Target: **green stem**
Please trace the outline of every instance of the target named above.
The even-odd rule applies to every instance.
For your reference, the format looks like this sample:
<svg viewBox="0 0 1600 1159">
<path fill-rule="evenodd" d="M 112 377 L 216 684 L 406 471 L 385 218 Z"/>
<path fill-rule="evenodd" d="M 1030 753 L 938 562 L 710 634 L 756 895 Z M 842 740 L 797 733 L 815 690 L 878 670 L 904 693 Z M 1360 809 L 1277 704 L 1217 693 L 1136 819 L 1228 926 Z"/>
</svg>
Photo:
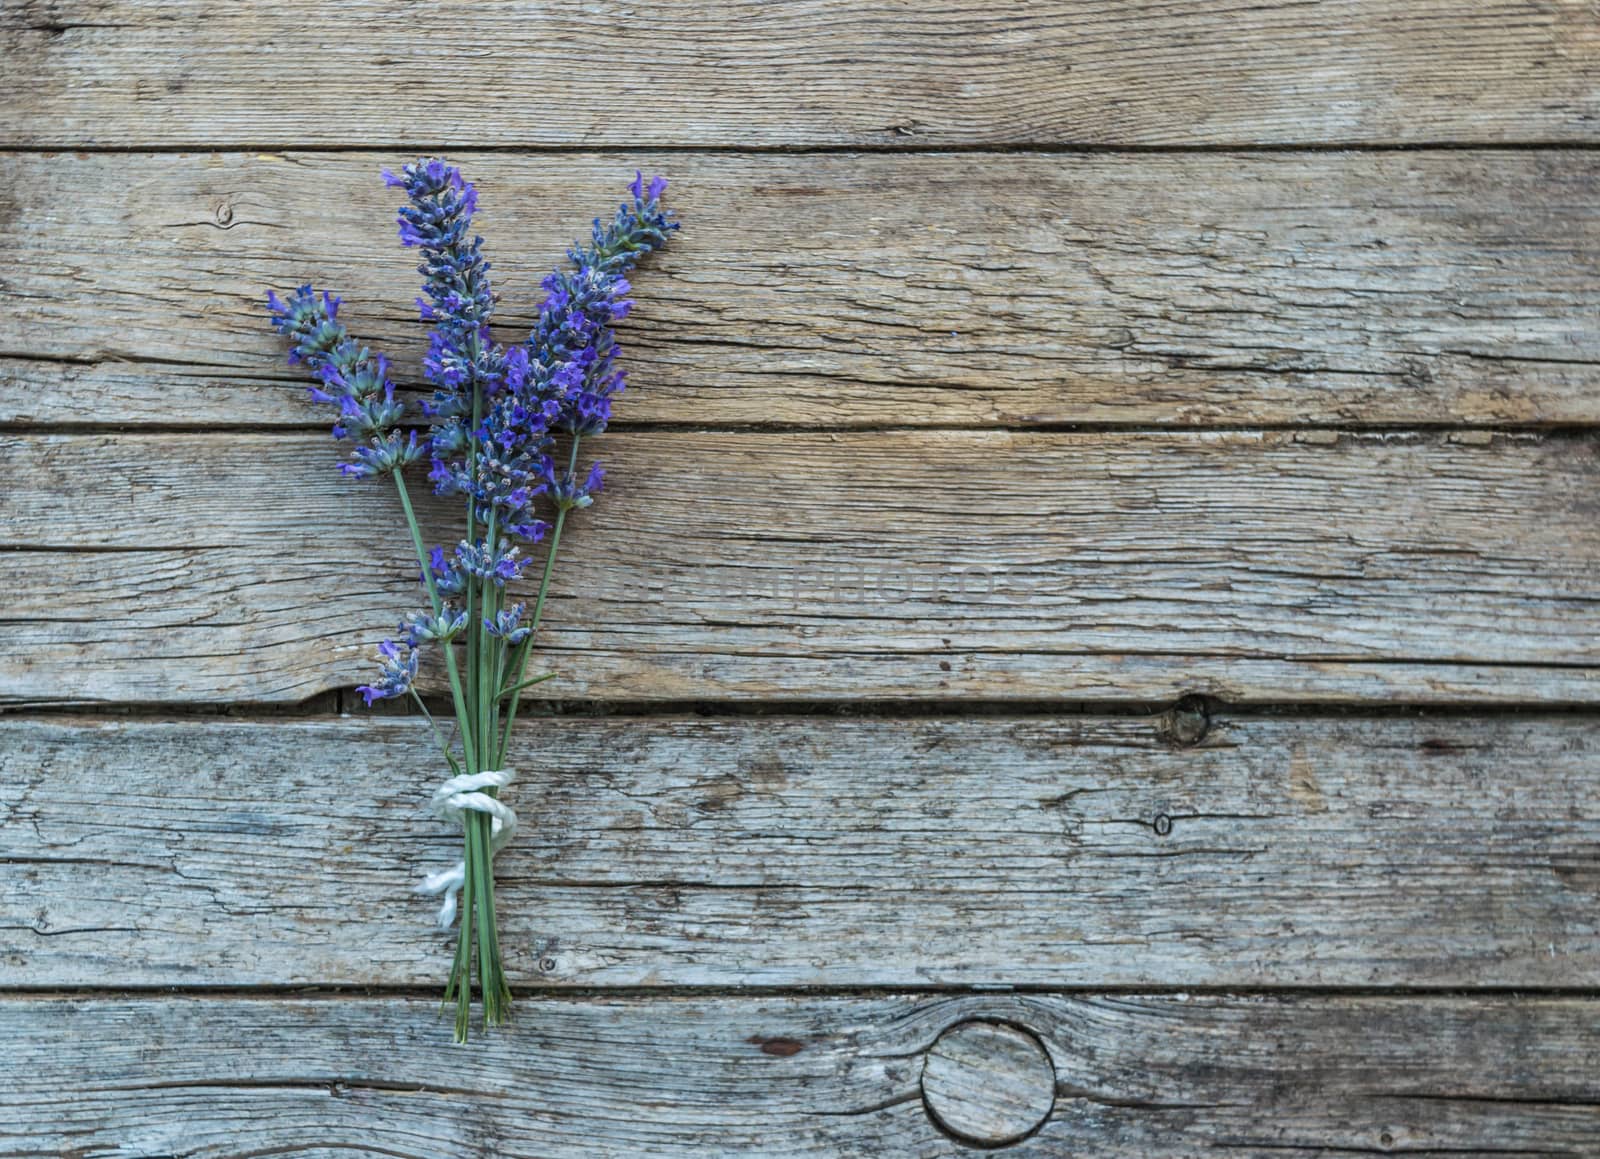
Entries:
<svg viewBox="0 0 1600 1159">
<path fill-rule="evenodd" d="M 540 626 L 566 516 L 567 508 L 558 511 L 553 528 L 545 565 L 529 626 L 529 635 L 524 642 L 517 665 L 517 687 L 507 708 L 505 724 L 498 743 L 498 761 L 503 761 L 508 750 L 512 727 L 520 705 L 520 688 L 525 686 L 526 667 L 532 650 L 533 638 Z M 574 475 L 581 438 L 575 434 L 569 457 L 568 475 Z"/>
<path fill-rule="evenodd" d="M 493 895 L 491 818 L 475 813 L 472 817 L 476 840 L 471 843 L 471 855 L 475 860 L 475 885 L 477 897 L 478 977 L 486 1025 L 500 1022 L 499 993 L 501 988 Z M 478 606 L 473 625 L 476 643 L 471 680 L 475 689 L 473 706 L 478 738 L 478 750 L 483 759 L 479 771 L 487 771 L 495 762 L 490 717 L 496 687 L 493 675 L 496 637 L 485 629 L 485 625 L 495 614 L 495 586 L 491 580 L 483 578 L 477 586 Z M 497 547 L 497 511 L 491 508 L 485 539 L 486 556 Z M 496 790 L 491 787 L 484 790 L 489 796 L 497 796 Z"/>
<path fill-rule="evenodd" d="M 466 904 L 460 930 L 461 941 L 470 943 L 475 927 L 477 946 L 476 970 L 486 1025 L 501 1023 L 510 998 L 498 944 L 493 885 L 491 817 L 472 810 L 465 817 Z M 467 717 L 474 740 L 474 760 L 468 766 L 475 773 L 497 767 L 494 712 L 500 680 L 494 658 L 496 638 L 484 631 L 482 621 L 495 614 L 492 581 L 481 580 L 468 584 L 467 661 L 468 676 Z M 481 384 L 473 382 L 473 432 L 481 425 L 484 399 Z M 491 508 L 484 545 L 488 554 L 497 548 L 496 512 Z M 467 498 L 467 541 L 476 542 L 478 524 L 472 497 Z M 474 440 L 468 469 L 475 478 L 479 448 Z M 465 1037 L 464 1016 L 458 1006 L 458 1036 Z M 485 790 L 490 796 L 498 796 L 493 788 Z M 463 988 L 470 994 L 470 980 Z"/>
<path fill-rule="evenodd" d="M 477 826 L 478 837 L 473 850 L 477 865 L 475 886 L 477 897 L 478 975 L 486 1025 L 498 1025 L 503 1019 L 501 996 L 506 988 L 500 956 L 495 918 L 490 817 L 483 814 L 473 814 L 481 823 Z"/>
<path fill-rule="evenodd" d="M 468 760 L 469 771 L 475 773 L 485 769 L 483 748 L 475 743 L 482 738 L 477 729 L 478 718 L 475 710 L 479 693 L 477 682 L 477 658 L 480 637 L 476 596 L 481 584 L 469 581 L 466 585 L 467 593 L 466 656 L 467 678 L 467 704 L 470 710 L 468 714 L 468 731 L 474 738 L 476 760 Z M 466 500 L 466 541 L 470 545 L 476 542 L 476 515 L 473 495 L 468 494 Z M 481 423 L 482 399 L 481 385 L 475 379 L 473 385 L 473 414 L 471 432 L 475 435 Z M 468 475 L 475 479 L 478 449 L 475 437 L 469 441 Z"/>
<path fill-rule="evenodd" d="M 477 707 L 479 691 L 477 679 L 477 656 L 479 648 L 478 616 L 476 610 L 477 596 L 477 583 L 469 580 L 466 586 L 466 607 L 467 621 L 465 629 L 466 677 L 466 692 L 468 731 L 474 742 L 475 761 L 469 761 L 469 770 L 475 773 L 482 770 L 485 766 L 483 750 L 476 745 L 479 739 Z"/>
<path fill-rule="evenodd" d="M 483 579 L 481 588 L 479 621 L 475 626 L 479 632 L 477 666 L 474 673 L 477 691 L 475 705 L 478 715 L 479 752 L 486 757 L 485 768 L 491 761 L 497 766 L 492 719 L 499 684 L 494 675 L 495 670 L 494 651 L 500 638 L 485 631 L 483 623 L 491 621 L 496 614 L 495 595 L 498 589 L 491 579 Z M 487 527 L 486 556 L 497 550 L 497 509 L 491 508 Z"/>
<path fill-rule="evenodd" d="M 481 386 L 475 379 L 473 386 L 473 415 L 468 446 L 468 477 L 476 480 L 476 471 L 478 446 L 475 436 L 481 425 L 481 413 L 483 400 Z M 476 531 L 476 516 L 473 497 L 469 493 L 466 503 L 467 515 L 466 522 L 468 543 L 474 542 Z"/>
<path fill-rule="evenodd" d="M 556 672 L 549 672 L 522 681 L 518 684 L 510 688 L 502 689 L 500 695 L 502 699 L 524 688 L 550 680 L 556 676 Z"/>
<path fill-rule="evenodd" d="M 499 759 L 503 761 L 508 748 L 512 729 L 520 704 L 522 687 L 531 682 L 525 681 L 526 668 L 532 649 L 533 635 L 540 622 L 566 515 L 564 510 L 558 512 L 552 532 L 550 547 L 527 638 L 524 642 L 517 666 L 517 682 L 506 710 L 505 724 L 498 745 Z"/>
<path fill-rule="evenodd" d="M 457 956 L 462 968 L 456 995 L 457 1007 L 455 1027 L 455 1038 L 458 1043 L 467 1042 L 470 1024 L 471 984 L 472 960 L 470 931 L 473 919 L 474 877 L 472 861 L 469 857 L 466 861 L 464 885 L 461 891 L 461 921 L 458 943 Z M 468 847 L 470 853 L 471 844 L 469 838 Z"/>
<path fill-rule="evenodd" d="M 443 607 L 409 494 L 401 471 L 391 471 L 397 489 L 414 545 L 433 613 L 436 617 L 440 615 Z M 452 698 L 463 743 L 464 754 L 469 768 L 474 766 L 475 754 L 468 724 L 467 705 L 453 648 L 448 642 L 442 645 L 452 691 Z"/>
<path fill-rule="evenodd" d="M 568 511 L 564 508 L 558 512 L 552 535 L 550 546 L 530 625 L 530 640 L 540 625 L 556 557 L 562 528 Z M 574 477 L 581 437 L 575 434 L 569 457 L 568 475 Z"/>
<path fill-rule="evenodd" d="M 456 1042 L 467 1042 L 470 1026 L 472 959 L 472 929 L 478 889 L 474 867 L 478 859 L 472 854 L 478 843 L 474 836 L 481 827 L 472 823 L 482 815 L 470 814 L 464 837 L 466 871 L 460 898 L 460 925 L 456 951 L 444 995 L 444 1003 L 456 1002 L 455 1031 Z M 469 770 L 477 771 L 479 747 L 471 723 L 469 696 L 463 685 L 453 646 L 447 642 L 443 646 L 465 761 Z M 443 614 L 443 605 L 408 491 L 401 473 L 395 470 L 393 476 L 413 542 L 433 613 L 437 617 Z M 460 769 L 445 745 L 445 757 L 453 771 L 459 775 Z M 419 697 L 415 698 L 432 725 L 434 721 Z M 482 969 L 482 952 L 480 947 L 479 964 Z"/>
<path fill-rule="evenodd" d="M 426 719 L 435 737 L 441 748 L 442 754 L 451 768 L 454 775 L 460 775 L 460 767 L 453 755 L 448 744 L 431 713 L 413 687 L 410 693 L 417 706 Z"/>
</svg>

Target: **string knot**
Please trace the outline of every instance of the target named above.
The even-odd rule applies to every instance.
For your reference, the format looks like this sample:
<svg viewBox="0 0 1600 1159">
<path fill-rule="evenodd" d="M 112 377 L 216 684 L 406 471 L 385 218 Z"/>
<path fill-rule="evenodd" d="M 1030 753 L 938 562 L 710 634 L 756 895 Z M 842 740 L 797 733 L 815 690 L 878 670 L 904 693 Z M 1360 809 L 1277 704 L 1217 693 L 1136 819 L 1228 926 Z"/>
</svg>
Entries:
<svg viewBox="0 0 1600 1159">
<path fill-rule="evenodd" d="M 487 789 L 502 789 L 514 780 L 515 774 L 511 769 L 463 774 L 449 778 L 434 791 L 429 810 L 443 820 L 466 827 L 465 814 L 470 811 L 484 813 L 490 817 L 490 861 L 512 837 L 517 827 L 516 812 L 503 802 L 483 791 Z M 457 909 L 457 895 L 465 883 L 466 863 L 460 859 L 453 867 L 429 875 L 415 888 L 418 893 L 429 895 L 444 894 L 438 921 L 439 927 L 448 931 L 453 925 Z"/>
</svg>

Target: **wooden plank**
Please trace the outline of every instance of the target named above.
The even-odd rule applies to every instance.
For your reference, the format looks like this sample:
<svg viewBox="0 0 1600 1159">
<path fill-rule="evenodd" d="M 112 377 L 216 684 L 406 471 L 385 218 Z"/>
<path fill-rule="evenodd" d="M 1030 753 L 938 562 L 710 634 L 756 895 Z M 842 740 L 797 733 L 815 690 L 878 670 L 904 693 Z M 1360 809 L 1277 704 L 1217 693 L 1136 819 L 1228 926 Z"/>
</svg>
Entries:
<svg viewBox="0 0 1600 1159">
<path fill-rule="evenodd" d="M 619 410 L 627 421 L 827 426 L 1117 424 L 1571 424 L 1600 422 L 1600 340 L 1591 319 L 1600 266 L 1600 165 L 1592 152 L 1437 152 L 1431 154 L 762 156 L 687 153 L 536 158 L 481 153 L 460 158 L 483 187 L 482 225 L 495 261 L 507 341 L 525 332 L 540 297 L 536 281 L 593 214 L 611 202 L 636 163 L 670 171 L 687 228 L 638 280 L 640 304 L 624 335 L 637 389 Z M 393 154 L 23 155 L 11 159 L 0 243 L 11 254 L 0 346 L 0 422 L 301 425 L 316 421 L 261 312 L 264 291 L 313 280 L 342 294 L 356 332 L 393 354 L 403 380 L 417 383 L 424 332 L 414 319 L 415 261 L 392 238 L 393 193 L 376 179 Z"/>
<path fill-rule="evenodd" d="M 1600 464 L 1591 435 L 1341 435 L 1284 431 L 1131 435 L 934 431 L 815 434 L 663 431 L 612 435 L 594 445 L 612 471 L 604 501 L 574 522 L 547 612 L 546 660 L 560 675 L 540 695 L 618 700 L 839 699 L 1163 701 L 1192 690 L 1239 702 L 1366 700 L 1594 703 L 1600 683 L 1600 532 L 1592 515 Z M 1 568 L 12 624 L 0 645 L 0 699 L 15 703 L 284 702 L 359 683 L 371 672 L 370 648 L 421 600 L 392 488 L 340 478 L 327 436 L 233 434 L 25 435 L 0 438 L 9 485 L 0 497 Z M 428 538 L 455 541 L 455 518 L 430 499 Z"/>
<path fill-rule="evenodd" d="M 1424 0 L 1399 8 L 1380 0 L 1240 5 L 1062 0 L 1009 6 L 820 0 L 774 6 L 721 0 L 638 9 L 610 2 L 575 8 L 486 0 L 462 11 L 348 0 L 334 8 L 305 1 L 22 0 L 8 4 L 0 21 L 0 48 L 12 66 L 0 108 L 1 144 L 32 146 L 338 145 L 383 142 L 531 148 L 643 144 L 747 147 L 1020 144 L 1146 145 L 1480 143 L 1595 140 L 1597 35 L 1591 7 L 1580 0 Z"/>
<path fill-rule="evenodd" d="M 464 1049 L 453 1047 L 433 1001 L 409 999 L 13 998 L 0 1003 L 9 1081 L 0 1085 L 0 1137 L 11 1155 L 226 1155 L 379 1153 L 411 1159 L 492 1156 L 823 1155 L 931 1157 L 967 1153 L 929 1120 L 920 1089 L 925 1052 L 943 1029 L 967 1019 L 1021 1024 L 1038 1035 L 1055 1065 L 1054 1107 L 1040 1130 L 1007 1154 L 1172 1157 L 1213 1154 L 1587 1155 L 1600 1132 L 1600 1005 L 1589 999 L 1310 997 L 1280 1000 L 1241 997 L 1000 995 L 952 997 L 882 996 L 525 999 L 512 1027 Z"/>
<path fill-rule="evenodd" d="M 1283 986 L 1590 987 L 1600 984 L 1600 807 L 1594 794 L 1600 727 L 1592 717 L 1220 719 L 1197 747 L 1180 747 L 1156 718 L 548 718 L 526 722 L 511 759 L 522 780 L 508 795 L 527 827 L 497 864 L 506 965 L 517 986 Z M 442 765 L 420 720 L 340 719 L 128 721 L 12 720 L 0 725 L 0 783 L 9 786 L 0 823 L 0 963 L 9 986 L 442 985 L 450 952 L 414 882 L 457 856 L 459 838 L 425 812 Z"/>
</svg>

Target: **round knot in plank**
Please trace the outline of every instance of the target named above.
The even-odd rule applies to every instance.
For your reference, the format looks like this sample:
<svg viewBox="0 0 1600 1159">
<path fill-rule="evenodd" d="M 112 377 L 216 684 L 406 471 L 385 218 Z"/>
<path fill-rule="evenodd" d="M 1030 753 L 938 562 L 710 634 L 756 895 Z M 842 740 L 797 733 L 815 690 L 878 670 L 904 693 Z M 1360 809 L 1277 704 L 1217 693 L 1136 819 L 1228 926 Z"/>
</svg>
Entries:
<svg viewBox="0 0 1600 1159">
<path fill-rule="evenodd" d="M 1022 1140 L 1049 1117 L 1055 1101 L 1055 1072 L 1046 1050 L 1033 1034 L 1010 1025 L 986 1021 L 968 1021 L 951 1026 L 934 1042 L 925 1059 L 921 1082 L 926 1111 L 938 1126 L 959 1140 L 980 1146 L 995 1147 Z"/>
</svg>

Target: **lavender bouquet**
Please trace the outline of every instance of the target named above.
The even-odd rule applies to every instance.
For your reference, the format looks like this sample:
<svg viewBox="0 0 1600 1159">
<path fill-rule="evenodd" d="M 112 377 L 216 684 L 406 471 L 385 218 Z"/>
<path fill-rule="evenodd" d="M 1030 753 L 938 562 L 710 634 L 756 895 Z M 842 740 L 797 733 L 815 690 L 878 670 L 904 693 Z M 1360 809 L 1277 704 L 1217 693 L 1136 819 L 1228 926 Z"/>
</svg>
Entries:
<svg viewBox="0 0 1600 1159">
<path fill-rule="evenodd" d="M 366 702 L 409 695 L 428 714 L 414 687 L 422 647 L 433 644 L 445 662 L 456 720 L 452 740 L 433 727 L 451 775 L 432 795 L 433 812 L 464 829 L 464 856 L 455 866 L 424 879 L 418 891 L 443 897 L 439 927 L 460 929 L 444 1001 L 456 1003 L 456 1040 L 467 1038 L 474 968 L 486 1024 L 502 1023 L 511 1004 L 497 934 L 492 860 L 516 830 L 516 814 L 498 795 L 514 779 L 504 760 L 523 690 L 553 674 L 527 675 L 566 516 L 591 504 L 604 479 L 598 461 L 580 473 L 580 445 L 607 429 L 612 397 L 624 388 L 612 326 L 629 312 L 627 272 L 642 258 L 664 245 L 676 225 L 660 203 L 667 182 L 635 175 L 630 194 L 609 222 L 595 221 L 590 240 L 569 250 L 570 264 L 544 278 L 546 297 L 529 340 L 508 347 L 494 341 L 489 328 L 495 302 L 480 238 L 470 232 L 478 194 L 455 167 L 436 159 L 419 161 L 383 178 L 407 194 L 398 216 L 401 244 L 421 249 L 425 296 L 417 299 L 423 321 L 434 324 L 423 369 L 435 392 L 421 408 L 429 422 L 422 436 L 408 426 L 384 356 L 353 339 L 338 318 L 339 299 L 305 285 L 284 299 L 268 294 L 272 323 L 292 344 L 289 360 L 315 375 L 311 398 L 338 408 L 333 435 L 356 444 L 340 470 L 351 477 L 392 477 L 420 567 L 427 605 L 400 621 L 400 638 L 380 645 L 380 675 L 361 690 Z M 465 533 L 452 549 L 425 546 L 404 477 L 405 469 L 426 457 L 435 494 L 464 499 Z M 521 545 L 547 544 L 531 611 L 509 593 L 536 565 Z"/>
</svg>

